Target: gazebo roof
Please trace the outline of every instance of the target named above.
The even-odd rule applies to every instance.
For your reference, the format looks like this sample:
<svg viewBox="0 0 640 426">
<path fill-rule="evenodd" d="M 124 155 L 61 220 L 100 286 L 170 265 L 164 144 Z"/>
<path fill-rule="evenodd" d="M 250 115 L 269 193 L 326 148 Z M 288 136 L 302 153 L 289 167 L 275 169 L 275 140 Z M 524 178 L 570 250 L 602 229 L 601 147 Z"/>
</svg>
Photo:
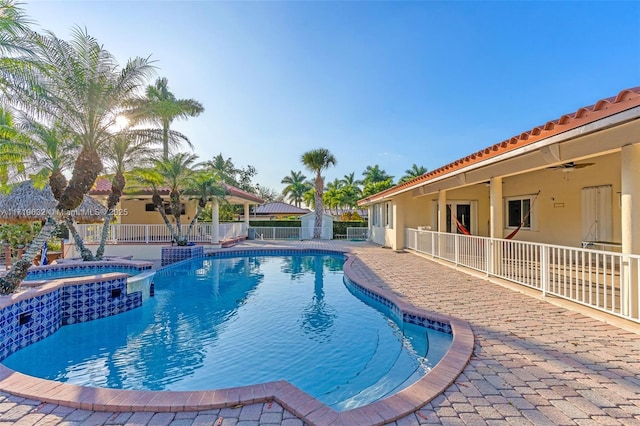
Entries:
<svg viewBox="0 0 640 426">
<path fill-rule="evenodd" d="M 38 189 L 34 187 L 31 181 L 25 181 L 15 184 L 12 188 L 10 193 L 0 197 L 0 222 L 11 223 L 36 221 L 45 219 L 49 216 L 54 214 L 58 203 L 55 199 L 48 184 L 42 189 Z M 98 222 L 102 221 L 106 212 L 106 207 L 92 197 L 85 195 L 82 203 L 77 209 L 73 210 L 71 214 L 77 222 Z"/>
<path fill-rule="evenodd" d="M 243 204 L 247 202 L 251 204 L 260 204 L 264 203 L 264 200 L 255 195 L 231 185 L 224 183 L 222 184 L 227 191 L 226 200 L 232 204 Z M 111 193 L 111 182 L 107 179 L 102 177 L 97 179 L 93 188 L 89 193 L 90 195 L 97 196 L 105 196 Z M 124 196 L 130 195 L 151 197 L 152 193 L 151 189 L 142 189 L 144 190 L 129 191 L 125 191 Z M 164 187 L 159 189 L 160 195 L 169 195 L 169 188 Z"/>
</svg>

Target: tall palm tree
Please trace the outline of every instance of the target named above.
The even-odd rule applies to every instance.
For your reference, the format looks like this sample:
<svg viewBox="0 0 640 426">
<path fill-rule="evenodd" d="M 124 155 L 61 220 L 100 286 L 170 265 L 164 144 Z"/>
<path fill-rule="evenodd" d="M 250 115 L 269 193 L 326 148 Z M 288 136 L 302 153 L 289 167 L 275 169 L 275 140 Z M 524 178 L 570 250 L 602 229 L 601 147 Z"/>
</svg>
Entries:
<svg viewBox="0 0 640 426">
<path fill-rule="evenodd" d="M 393 176 L 388 175 L 386 171 L 380 168 L 378 164 L 372 166 L 367 166 L 365 170 L 362 174 L 365 177 L 362 184 L 366 185 L 371 183 L 375 183 L 384 181 L 389 180 L 393 181 Z"/>
<path fill-rule="evenodd" d="M 196 211 L 189 225 L 186 235 L 189 236 L 198 218 L 209 201 L 213 198 L 222 201 L 227 193 L 226 189 L 218 178 L 206 168 L 195 171 L 190 182 L 190 186 L 188 189 L 194 192 L 198 201 Z"/>
<path fill-rule="evenodd" d="M 134 124 L 144 122 L 151 123 L 161 126 L 162 132 L 163 158 L 167 159 L 169 156 L 169 146 L 178 142 L 171 137 L 169 130 L 174 120 L 179 119 L 186 119 L 197 116 L 204 112 L 204 108 L 201 103 L 193 99 L 179 99 L 169 90 L 167 78 L 157 78 L 154 85 L 149 85 L 146 90 L 146 98 L 133 101 L 128 103 L 129 109 L 127 116 L 131 118 Z M 191 146 L 187 138 L 185 138 L 186 142 Z"/>
<path fill-rule="evenodd" d="M 343 207 L 343 195 L 342 191 L 344 187 L 343 182 L 339 179 L 335 178 L 334 181 L 328 183 L 326 190 L 323 195 L 323 201 L 330 209 L 334 207 L 336 216 L 338 213 L 338 209 Z"/>
<path fill-rule="evenodd" d="M 360 187 L 362 181 L 356 179 L 354 171 L 346 176 L 342 179 L 343 185 L 341 190 L 342 200 L 345 207 L 353 208 L 357 206 L 357 202 L 360 198 L 362 193 L 362 189 Z"/>
<path fill-rule="evenodd" d="M 428 170 L 423 166 L 418 166 L 414 163 L 410 169 L 405 170 L 405 175 L 400 179 L 398 183 L 403 183 L 425 174 Z"/>
<path fill-rule="evenodd" d="M 307 152 L 302 155 L 301 160 L 304 166 L 310 171 L 315 173 L 314 186 L 315 192 L 314 196 L 315 204 L 315 218 L 313 238 L 315 239 L 319 239 L 321 234 L 323 207 L 323 197 L 324 181 L 321 173 L 329 167 L 335 165 L 337 162 L 333 154 L 329 150 L 322 148 L 318 148 Z"/>
<path fill-rule="evenodd" d="M 237 182 L 236 176 L 239 171 L 235 166 L 231 158 L 225 159 L 221 152 L 211 160 L 204 163 L 205 167 L 209 168 L 217 178 L 220 181 L 236 186 Z"/>
<path fill-rule="evenodd" d="M 46 117 L 49 122 L 59 123 L 80 146 L 68 184 L 61 193 L 57 207 L 57 212 L 68 212 L 79 206 L 84 196 L 92 187 L 103 166 L 99 153 L 112 137 L 112 128 L 124 102 L 134 98 L 153 70 L 147 59 L 137 58 L 130 60 L 123 68 L 119 67 L 113 55 L 83 30 L 75 28 L 69 42 L 60 39 L 50 32 L 43 34 L 33 34 L 33 51 L 39 60 L 30 64 L 29 72 L 11 74 L 12 85 L 1 84 L 6 98 L 32 116 Z M 0 293 L 12 292 L 26 276 L 27 270 L 43 243 L 48 240 L 56 225 L 56 219 L 50 217 L 44 224 L 39 235 L 20 260 L 13 264 L 8 274 L 0 280 Z"/>
<path fill-rule="evenodd" d="M 288 185 L 282 190 L 282 194 L 298 208 L 304 200 L 304 193 L 310 189 L 310 184 L 306 181 L 307 177 L 300 171 L 295 171 L 291 170 L 290 175 L 284 177 L 280 183 Z"/>
<path fill-rule="evenodd" d="M 107 168 L 112 173 L 111 182 L 111 192 L 107 199 L 107 212 L 104 218 L 100 242 L 96 251 L 95 260 L 102 260 L 109 230 L 109 226 L 115 215 L 115 209 L 119 202 L 126 185 L 126 173 L 134 168 L 134 166 L 143 167 L 153 161 L 156 155 L 156 151 L 154 145 L 153 131 L 139 130 L 130 130 L 126 129 L 118 133 L 104 151 L 105 160 Z"/>
</svg>

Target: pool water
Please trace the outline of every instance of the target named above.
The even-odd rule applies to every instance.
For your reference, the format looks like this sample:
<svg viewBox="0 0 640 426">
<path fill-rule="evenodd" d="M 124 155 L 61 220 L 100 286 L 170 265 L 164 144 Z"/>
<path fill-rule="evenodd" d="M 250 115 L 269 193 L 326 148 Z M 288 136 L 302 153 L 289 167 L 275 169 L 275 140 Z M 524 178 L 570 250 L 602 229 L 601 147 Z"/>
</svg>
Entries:
<svg viewBox="0 0 640 426">
<path fill-rule="evenodd" d="M 9 368 L 38 377 L 88 386 L 146 390 L 205 390 L 255 384 L 284 379 L 339 411 L 367 404 L 396 392 L 426 374 L 442 357 L 451 344 L 451 335 L 408 324 L 397 324 L 382 312 L 350 293 L 343 281 L 343 256 L 311 256 L 260 256 L 225 258 L 200 258 L 161 270 L 155 276 L 155 296 L 144 303 L 141 308 L 99 320 L 62 327 L 53 335 L 15 353 L 3 361 Z"/>
</svg>

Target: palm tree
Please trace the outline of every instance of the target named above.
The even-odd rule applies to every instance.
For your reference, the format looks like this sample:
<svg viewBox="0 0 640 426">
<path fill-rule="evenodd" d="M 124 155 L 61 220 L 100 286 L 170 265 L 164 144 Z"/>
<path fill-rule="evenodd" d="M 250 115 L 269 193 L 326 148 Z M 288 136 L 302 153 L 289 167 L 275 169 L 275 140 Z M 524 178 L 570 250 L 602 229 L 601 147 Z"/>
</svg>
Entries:
<svg viewBox="0 0 640 426">
<path fill-rule="evenodd" d="M 303 199 L 306 205 L 314 209 L 315 211 L 315 190 L 312 183 L 308 181 L 309 185 L 309 189 L 303 194 Z"/>
<path fill-rule="evenodd" d="M 107 212 L 104 218 L 100 242 L 96 251 L 95 260 L 102 260 L 109 230 L 109 226 L 115 215 L 115 209 L 119 202 L 126 185 L 126 172 L 132 170 L 134 166 L 143 167 L 152 161 L 156 154 L 156 150 L 153 147 L 155 140 L 153 131 L 139 130 L 123 130 L 116 135 L 111 143 L 107 146 L 103 153 L 105 157 L 107 169 L 112 172 L 111 183 L 111 192 L 107 199 Z"/>
<path fill-rule="evenodd" d="M 178 143 L 175 139 L 171 138 L 170 127 L 174 120 L 179 119 L 186 119 L 197 116 L 204 112 L 204 108 L 201 103 L 193 99 L 179 99 L 168 89 L 168 79 L 163 77 L 156 80 L 154 85 L 149 85 L 146 90 L 146 98 L 142 99 L 138 99 L 128 103 L 129 109 L 126 114 L 132 121 L 135 124 L 147 122 L 160 125 L 162 132 L 163 158 L 167 159 L 169 156 L 169 145 Z M 184 138 L 188 143 L 188 139 Z"/>
<path fill-rule="evenodd" d="M 301 160 L 304 166 L 309 170 L 315 173 L 314 186 L 315 192 L 314 196 L 315 212 L 315 218 L 313 238 L 315 239 L 319 239 L 321 235 L 323 207 L 323 196 L 324 182 L 321 172 L 331 166 L 336 164 L 337 162 L 334 156 L 329 150 L 322 148 L 306 152 L 302 155 Z"/>
<path fill-rule="evenodd" d="M 221 152 L 211 160 L 204 163 L 204 165 L 210 169 L 219 181 L 227 183 L 232 185 L 237 186 L 236 176 L 239 170 L 235 166 L 231 158 L 225 159 Z"/>
<path fill-rule="evenodd" d="M 152 189 L 152 201 L 170 232 L 173 240 L 179 247 L 188 244 L 188 235 L 182 234 L 181 215 L 183 193 L 193 186 L 194 176 L 193 168 L 198 157 L 194 154 L 184 153 L 178 153 L 166 158 L 153 160 L 153 166 L 148 168 L 138 168 L 133 171 L 132 176 L 135 182 L 135 186 Z M 159 187 L 167 187 L 169 191 L 169 214 L 165 208 L 163 200 L 159 192 Z M 175 222 L 175 229 L 168 218 L 168 214 L 173 215 Z"/>
<path fill-rule="evenodd" d="M 380 168 L 378 164 L 371 166 L 367 166 L 365 170 L 362 174 L 365 177 L 362 184 L 366 185 L 370 183 L 375 183 L 384 181 L 389 180 L 393 181 L 393 176 L 388 175 L 386 171 Z"/>
<path fill-rule="evenodd" d="M 205 168 L 198 170 L 193 174 L 189 189 L 194 191 L 198 201 L 196 213 L 194 215 L 189 225 L 186 235 L 189 236 L 198 218 L 209 201 L 213 198 L 222 201 L 227 193 L 226 189 L 215 175 Z"/>
<path fill-rule="evenodd" d="M 343 194 L 342 192 L 344 183 L 341 180 L 336 178 L 333 182 L 328 182 L 326 190 L 323 195 L 323 201 L 330 209 L 334 207 L 336 216 L 338 213 L 338 209 L 343 206 Z"/>
<path fill-rule="evenodd" d="M 342 195 L 341 196 L 343 203 L 345 207 L 353 208 L 357 206 L 357 202 L 360 198 L 362 193 L 362 189 L 360 187 L 362 181 L 355 179 L 355 173 L 353 172 L 345 176 L 342 180 L 343 184 L 341 191 Z"/>
<path fill-rule="evenodd" d="M 425 174 L 428 170 L 423 166 L 418 166 L 414 163 L 410 169 L 405 170 L 405 175 L 400 179 L 398 183 L 403 183 Z"/>
<path fill-rule="evenodd" d="M 297 207 L 299 207 L 304 200 L 304 193 L 310 189 L 310 185 L 306 180 L 307 177 L 300 171 L 298 172 L 291 170 L 290 175 L 283 178 L 281 183 L 286 185 L 282 192 L 285 197 Z"/>
<path fill-rule="evenodd" d="M 30 72 L 11 73 L 11 85 L 2 84 L 5 97 L 25 111 L 28 115 L 44 117 L 50 122 L 58 123 L 80 146 L 69 181 L 61 193 L 57 207 L 57 212 L 68 212 L 79 206 L 84 196 L 92 187 L 103 166 L 99 152 L 113 138 L 111 130 L 124 102 L 132 99 L 151 73 L 152 68 L 147 59 L 138 58 L 131 60 L 121 69 L 112 55 L 83 30 L 75 28 L 70 42 L 63 41 L 50 32 L 43 34 L 33 34 L 33 50 L 39 61 L 30 63 Z M 56 220 L 50 216 L 45 222 L 40 233 L 20 260 L 13 264 L 8 274 L 0 280 L 0 293 L 11 293 L 26 276 L 27 270 L 43 243 L 48 240 L 56 225 Z M 6 83 L 8 73 L 4 72 L 2 83 Z"/>
</svg>

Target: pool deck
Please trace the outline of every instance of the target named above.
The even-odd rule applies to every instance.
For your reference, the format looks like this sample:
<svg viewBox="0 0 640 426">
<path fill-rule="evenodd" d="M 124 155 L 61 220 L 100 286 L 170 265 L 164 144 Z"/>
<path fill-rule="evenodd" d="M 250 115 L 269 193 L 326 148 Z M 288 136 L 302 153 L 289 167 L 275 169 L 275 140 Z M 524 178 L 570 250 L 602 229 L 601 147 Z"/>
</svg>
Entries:
<svg viewBox="0 0 640 426">
<path fill-rule="evenodd" d="M 235 247 L 241 248 L 267 245 L 273 247 L 346 248 L 358 256 L 351 267 L 359 278 L 393 292 L 415 306 L 466 320 L 475 334 L 475 349 L 470 362 L 451 386 L 419 410 L 392 423 L 399 425 L 437 424 L 531 424 L 538 425 L 579 424 L 607 424 L 640 425 L 640 326 L 601 314 L 583 315 L 578 307 L 552 298 L 542 299 L 517 286 L 487 281 L 484 276 L 473 276 L 411 253 L 394 252 L 369 243 L 329 242 L 246 242 Z M 276 402 L 259 403 L 221 409 L 175 413 L 155 412 L 115 413 L 75 409 L 0 393 L 0 424 L 47 425 L 101 425 L 124 424 L 153 425 L 303 425 L 302 421 Z"/>
</svg>

